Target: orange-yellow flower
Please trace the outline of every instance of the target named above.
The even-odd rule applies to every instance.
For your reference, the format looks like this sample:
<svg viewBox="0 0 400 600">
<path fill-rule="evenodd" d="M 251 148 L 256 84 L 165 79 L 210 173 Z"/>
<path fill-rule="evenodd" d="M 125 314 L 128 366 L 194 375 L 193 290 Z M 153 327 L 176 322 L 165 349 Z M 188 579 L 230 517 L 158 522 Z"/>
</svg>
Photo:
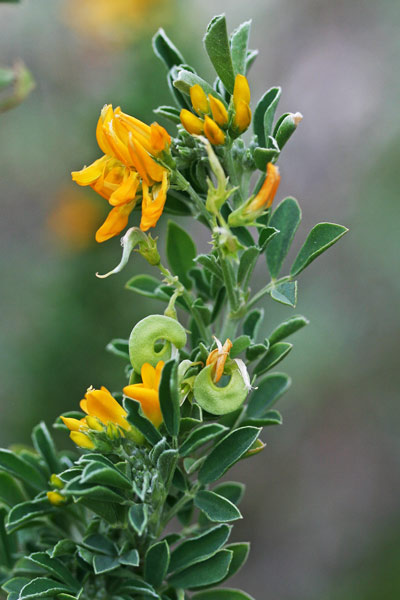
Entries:
<svg viewBox="0 0 400 600">
<path fill-rule="evenodd" d="M 122 435 L 126 432 L 133 430 L 131 426 L 126 419 L 127 413 L 119 404 L 105 387 L 101 387 L 100 391 L 90 387 L 80 404 L 81 408 L 88 416 L 78 419 L 61 416 L 63 423 L 67 426 L 70 431 L 70 437 L 75 444 L 86 449 L 93 449 L 96 445 L 90 435 L 94 432 L 104 431 L 104 428 L 111 424 L 115 425 L 123 430 Z"/>
<path fill-rule="evenodd" d="M 114 111 L 111 105 L 105 105 L 101 112 L 96 131 L 97 142 L 104 155 L 89 166 L 71 173 L 73 180 L 81 186 L 90 186 L 108 201 L 112 208 L 106 220 L 96 233 L 96 241 L 103 242 L 118 234 L 126 227 L 129 217 L 137 202 L 141 186 L 143 198 L 146 194 L 146 202 L 142 203 L 142 218 L 140 226 L 143 231 L 155 226 L 163 211 L 169 185 L 168 171 L 153 159 L 164 151 L 168 151 L 171 139 L 166 130 L 155 122 L 150 126 L 131 116 L 122 112 L 118 106 Z"/>
<path fill-rule="evenodd" d="M 210 94 L 207 96 L 202 88 L 198 83 L 190 88 L 190 95 L 192 106 L 200 117 L 186 109 L 182 109 L 180 115 L 180 120 L 186 131 L 192 135 L 201 135 L 203 132 L 212 145 L 221 145 L 225 143 L 226 136 L 222 128 L 226 128 L 228 124 L 228 114 L 223 102 L 216 98 Z"/>
<path fill-rule="evenodd" d="M 248 205 L 245 210 L 245 214 L 250 214 L 265 210 L 271 206 L 277 191 L 280 181 L 279 168 L 270 162 L 267 165 L 267 173 L 263 185 L 257 194 Z"/>
<path fill-rule="evenodd" d="M 90 389 L 86 392 L 85 397 L 80 403 L 80 407 L 85 413 L 91 417 L 96 417 L 99 421 L 105 425 L 109 423 L 114 423 L 126 431 L 130 430 L 131 426 L 126 419 L 127 413 L 121 405 L 116 401 L 108 390 L 103 385 L 100 390 L 94 389 Z"/>
<path fill-rule="evenodd" d="M 125 395 L 140 402 L 144 414 L 156 427 L 160 426 L 163 420 L 159 399 L 159 387 L 162 370 L 164 365 L 164 361 L 159 361 L 155 368 L 148 363 L 144 363 L 141 370 L 142 383 L 125 386 L 123 390 Z"/>
<path fill-rule="evenodd" d="M 234 127 L 241 133 L 245 131 L 249 126 L 251 122 L 250 95 L 250 89 L 246 77 L 242 75 L 238 74 L 235 79 L 235 82 L 233 96 L 233 101 L 235 112 L 234 111 L 233 123 Z"/>
<path fill-rule="evenodd" d="M 216 384 L 221 378 L 223 374 L 226 361 L 228 357 L 233 344 L 229 338 L 225 342 L 223 346 L 217 338 L 214 338 L 217 344 L 217 348 L 212 351 L 209 355 L 206 362 L 206 366 L 210 365 L 214 365 L 213 372 L 213 379 Z"/>
</svg>

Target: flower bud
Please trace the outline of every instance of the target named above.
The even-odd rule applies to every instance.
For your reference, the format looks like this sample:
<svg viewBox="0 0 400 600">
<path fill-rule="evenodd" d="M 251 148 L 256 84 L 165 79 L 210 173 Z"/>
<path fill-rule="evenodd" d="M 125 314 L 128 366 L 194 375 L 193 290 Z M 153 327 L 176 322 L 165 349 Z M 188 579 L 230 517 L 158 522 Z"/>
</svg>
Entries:
<svg viewBox="0 0 400 600">
<path fill-rule="evenodd" d="M 50 478 L 50 482 L 53 488 L 63 489 L 64 486 L 64 482 L 60 479 L 60 477 L 55 474 L 52 474 Z"/>
<path fill-rule="evenodd" d="M 214 145 L 221 145 L 225 143 L 225 134 L 220 128 L 211 118 L 206 115 L 204 125 L 204 133 L 210 142 Z"/>
<path fill-rule="evenodd" d="M 91 450 L 95 448 L 95 445 L 93 441 L 84 433 L 76 431 L 71 431 L 70 436 L 71 440 L 78 446 L 85 449 Z"/>
<path fill-rule="evenodd" d="M 192 105 L 194 109 L 198 114 L 202 115 L 209 112 L 209 105 L 206 94 L 203 89 L 199 84 L 196 84 L 190 88 L 190 96 Z"/>
<path fill-rule="evenodd" d="M 208 97 L 212 114 L 213 120 L 220 126 L 225 127 L 228 123 L 229 118 L 228 113 L 224 105 L 220 100 L 209 94 Z"/>
<path fill-rule="evenodd" d="M 182 109 L 180 113 L 180 119 L 182 124 L 188 133 L 195 135 L 199 135 L 203 133 L 203 121 L 193 114 L 193 113 L 186 109 Z"/>
<path fill-rule="evenodd" d="M 66 503 L 67 502 L 67 498 L 56 491 L 49 491 L 46 493 L 48 499 L 53 506 L 59 506 Z"/>
</svg>

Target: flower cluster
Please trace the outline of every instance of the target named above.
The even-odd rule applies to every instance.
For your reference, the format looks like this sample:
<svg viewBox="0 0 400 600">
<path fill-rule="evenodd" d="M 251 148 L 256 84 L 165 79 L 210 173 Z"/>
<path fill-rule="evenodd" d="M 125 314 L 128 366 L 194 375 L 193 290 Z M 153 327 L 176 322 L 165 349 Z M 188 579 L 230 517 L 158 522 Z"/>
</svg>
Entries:
<svg viewBox="0 0 400 600">
<path fill-rule="evenodd" d="M 234 90 L 231 103 L 228 107 L 222 98 L 210 93 L 207 95 L 199 84 L 190 87 L 190 95 L 191 103 L 195 113 L 183 108 L 180 113 L 180 120 L 187 132 L 193 135 L 205 135 L 212 145 L 225 145 L 228 130 L 232 138 L 236 137 L 245 131 L 251 123 L 250 90 L 246 77 L 238 74 L 235 80 Z"/>
<path fill-rule="evenodd" d="M 111 105 L 105 105 L 101 112 L 96 131 L 97 142 L 104 155 L 89 166 L 72 173 L 73 180 L 81 186 L 90 186 L 108 201 L 112 208 L 106 220 L 96 233 L 96 241 L 103 242 L 120 233 L 127 225 L 129 216 L 135 207 L 140 196 L 142 197 L 142 215 L 140 227 L 144 232 L 155 226 L 163 211 L 169 185 L 169 172 L 154 159 L 168 151 L 171 139 L 166 130 L 155 122 L 150 126 L 133 117 L 122 112 L 118 106 L 114 111 Z"/>
</svg>

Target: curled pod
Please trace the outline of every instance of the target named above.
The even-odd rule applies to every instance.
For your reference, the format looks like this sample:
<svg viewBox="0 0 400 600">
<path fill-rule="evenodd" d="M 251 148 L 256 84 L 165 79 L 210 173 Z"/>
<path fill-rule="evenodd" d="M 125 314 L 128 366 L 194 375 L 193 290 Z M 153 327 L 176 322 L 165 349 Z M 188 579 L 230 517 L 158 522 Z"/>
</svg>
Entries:
<svg viewBox="0 0 400 600">
<path fill-rule="evenodd" d="M 209 365 L 200 371 L 195 380 L 194 387 L 194 396 L 196 401 L 203 409 L 212 414 L 217 415 L 222 415 L 230 413 L 238 409 L 242 405 L 246 398 L 248 393 L 248 389 L 238 367 L 236 365 L 230 374 L 230 379 L 227 385 L 223 387 L 217 386 L 212 379 L 213 365 Z"/>
<path fill-rule="evenodd" d="M 130 334 L 129 343 L 129 354 L 131 363 L 136 373 L 140 373 L 143 363 L 150 363 L 154 368 L 159 361 L 166 361 L 170 359 L 172 354 L 172 345 L 179 349 L 185 346 L 187 338 L 185 330 L 179 322 L 169 317 L 162 315 L 151 315 L 146 317 L 137 323 Z M 155 346 L 158 341 L 164 343 L 159 351 L 156 350 Z"/>
</svg>

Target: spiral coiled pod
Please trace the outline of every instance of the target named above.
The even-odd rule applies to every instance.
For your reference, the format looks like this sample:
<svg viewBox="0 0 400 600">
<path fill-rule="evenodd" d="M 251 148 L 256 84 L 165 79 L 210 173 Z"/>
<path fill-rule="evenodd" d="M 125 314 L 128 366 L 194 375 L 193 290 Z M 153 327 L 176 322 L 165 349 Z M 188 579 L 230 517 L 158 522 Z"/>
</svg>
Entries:
<svg viewBox="0 0 400 600">
<path fill-rule="evenodd" d="M 131 333 L 129 340 L 129 354 L 131 363 L 136 373 L 140 373 L 144 363 L 150 363 L 154 368 L 159 361 L 167 361 L 171 358 L 172 352 L 172 345 L 179 349 L 185 346 L 187 338 L 185 330 L 179 322 L 169 317 L 162 315 L 150 315 L 137 323 Z M 164 344 L 160 350 L 156 351 L 155 347 L 156 341 L 164 340 Z"/>
<path fill-rule="evenodd" d="M 194 396 L 196 401 L 203 409 L 212 414 L 217 415 L 222 415 L 227 414 L 236 410 L 242 405 L 246 398 L 248 393 L 248 388 L 237 365 L 232 366 L 232 370 L 230 374 L 230 379 L 227 385 L 223 387 L 217 386 L 213 380 L 213 365 L 209 365 L 200 371 L 195 380 L 194 387 Z"/>
</svg>

